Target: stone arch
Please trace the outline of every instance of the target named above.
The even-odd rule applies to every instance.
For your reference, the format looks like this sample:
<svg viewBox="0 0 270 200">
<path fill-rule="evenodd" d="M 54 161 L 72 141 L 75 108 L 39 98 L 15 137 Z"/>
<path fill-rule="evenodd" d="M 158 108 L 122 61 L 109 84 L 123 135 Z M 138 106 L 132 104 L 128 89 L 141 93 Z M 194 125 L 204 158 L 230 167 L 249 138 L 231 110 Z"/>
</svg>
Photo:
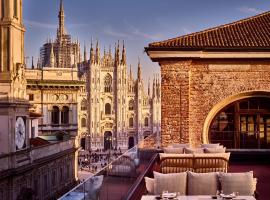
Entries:
<svg viewBox="0 0 270 200">
<path fill-rule="evenodd" d="M 209 141 L 208 134 L 211 123 L 216 115 L 225 107 L 230 104 L 236 101 L 243 99 L 254 97 L 266 97 L 270 98 L 270 91 L 248 91 L 240 93 L 233 95 L 232 95 L 224 99 L 212 107 L 205 120 L 204 121 L 203 129 L 202 142 L 205 143 L 209 143 Z"/>
</svg>

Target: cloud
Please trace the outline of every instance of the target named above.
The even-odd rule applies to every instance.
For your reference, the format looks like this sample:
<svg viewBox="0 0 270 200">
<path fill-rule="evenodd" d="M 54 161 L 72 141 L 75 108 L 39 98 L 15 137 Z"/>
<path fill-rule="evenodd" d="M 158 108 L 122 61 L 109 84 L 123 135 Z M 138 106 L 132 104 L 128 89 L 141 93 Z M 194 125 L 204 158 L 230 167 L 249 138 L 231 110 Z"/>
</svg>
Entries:
<svg viewBox="0 0 270 200">
<path fill-rule="evenodd" d="M 237 10 L 243 13 L 250 14 L 258 14 L 263 12 L 263 11 L 256 8 L 255 8 L 244 6 L 237 8 Z"/>
<path fill-rule="evenodd" d="M 141 31 L 137 28 L 134 26 L 130 24 L 125 21 L 126 29 L 127 30 L 122 31 L 118 31 L 114 29 L 110 26 L 106 26 L 104 29 L 104 33 L 111 36 L 121 38 L 129 39 L 140 38 L 154 40 L 158 40 L 162 38 L 163 36 L 163 35 L 158 33 L 156 34 L 151 34 L 145 33 Z"/>
<path fill-rule="evenodd" d="M 185 27 L 182 27 L 181 30 L 184 34 L 189 34 L 193 32 L 194 31 L 192 31 L 189 29 Z"/>
<path fill-rule="evenodd" d="M 24 21 L 27 26 L 39 28 L 50 29 L 57 29 L 58 25 L 56 24 L 47 23 L 31 20 L 27 20 L 28 19 L 24 20 Z M 88 24 L 80 23 L 68 23 L 67 22 L 66 27 L 73 29 L 71 28 L 78 28 L 88 26 Z"/>
<path fill-rule="evenodd" d="M 29 20 L 25 19 L 24 21 L 27 26 L 31 26 L 39 28 L 52 29 L 56 29 L 57 27 L 57 25 L 56 24 L 52 24 L 48 23 L 40 22 L 32 20 Z"/>
<path fill-rule="evenodd" d="M 127 27 L 133 36 L 141 37 L 145 39 L 156 40 L 158 40 L 162 38 L 163 36 L 163 35 L 159 33 L 153 34 L 149 34 L 141 31 L 136 27 L 133 25 L 129 23 L 125 20 L 124 19 L 124 23 Z"/>
<path fill-rule="evenodd" d="M 113 30 L 111 26 L 106 26 L 103 31 L 104 31 L 104 33 L 110 36 L 121 38 L 129 38 L 130 40 L 131 36 L 129 34 L 122 32 L 114 30 Z"/>
</svg>

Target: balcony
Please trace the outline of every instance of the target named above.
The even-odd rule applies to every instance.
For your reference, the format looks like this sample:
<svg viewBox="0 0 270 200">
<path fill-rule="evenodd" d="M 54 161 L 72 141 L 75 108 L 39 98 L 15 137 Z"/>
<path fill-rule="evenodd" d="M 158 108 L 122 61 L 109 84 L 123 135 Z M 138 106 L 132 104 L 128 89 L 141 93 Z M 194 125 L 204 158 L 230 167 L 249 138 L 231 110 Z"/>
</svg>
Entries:
<svg viewBox="0 0 270 200">
<path fill-rule="evenodd" d="M 69 192 L 60 198 L 61 200 L 76 199 L 91 199 L 97 197 L 101 200 L 117 200 L 121 199 L 130 200 L 138 200 L 147 193 L 145 183 L 144 177 L 153 177 L 153 171 L 160 171 L 160 159 L 158 153 L 163 151 L 160 149 L 156 149 L 156 143 L 151 135 L 137 146 L 131 149 L 99 171 L 95 175 L 84 182 L 78 185 Z M 253 171 L 256 178 L 258 179 L 256 192 L 257 192 L 259 199 L 266 199 L 270 196 L 270 192 L 268 188 L 270 184 L 270 151 L 257 152 L 250 150 L 239 151 L 227 150 L 231 152 L 231 156 L 228 165 L 228 172 L 244 172 Z"/>
</svg>

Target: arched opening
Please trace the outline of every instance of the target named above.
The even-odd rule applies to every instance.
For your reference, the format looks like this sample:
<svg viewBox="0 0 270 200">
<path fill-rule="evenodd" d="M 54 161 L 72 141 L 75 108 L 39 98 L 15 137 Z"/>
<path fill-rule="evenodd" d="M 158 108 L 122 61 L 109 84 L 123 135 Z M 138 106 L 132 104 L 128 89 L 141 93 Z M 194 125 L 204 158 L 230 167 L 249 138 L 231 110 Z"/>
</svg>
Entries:
<svg viewBox="0 0 270 200">
<path fill-rule="evenodd" d="M 104 134 L 104 150 L 112 149 L 113 148 L 112 143 L 113 138 L 112 137 L 112 132 L 108 131 L 107 130 Z"/>
<path fill-rule="evenodd" d="M 212 121 L 210 125 L 208 134 L 209 142 L 214 143 L 220 143 L 228 148 L 245 149 L 270 149 L 270 98 L 266 97 L 250 97 L 243 99 L 237 100 L 231 103 L 220 110 L 215 116 Z"/>
<path fill-rule="evenodd" d="M 134 137 L 130 136 L 132 137 L 129 137 L 128 142 L 128 149 L 130 149 L 134 147 L 134 142 L 135 144 L 134 139 Z"/>
<path fill-rule="evenodd" d="M 86 149 L 85 148 L 86 139 L 85 138 L 81 138 L 81 142 L 80 142 L 82 149 Z"/>
<path fill-rule="evenodd" d="M 134 125 L 134 121 L 132 117 L 130 118 L 129 119 L 129 127 L 133 127 Z"/>
<path fill-rule="evenodd" d="M 145 117 L 144 122 L 144 126 L 147 127 L 149 126 L 149 118 L 147 117 Z"/>
<path fill-rule="evenodd" d="M 134 100 L 132 100 L 134 99 L 130 100 L 128 106 L 129 104 L 129 110 L 134 110 Z"/>
<path fill-rule="evenodd" d="M 111 113 L 111 105 L 108 103 L 106 103 L 105 106 L 105 113 L 106 115 L 110 115 Z"/>
<path fill-rule="evenodd" d="M 83 99 L 81 102 L 81 110 L 83 111 L 87 110 L 87 103 L 86 99 Z"/>
<path fill-rule="evenodd" d="M 86 127 L 86 118 L 81 118 L 81 127 L 84 128 Z"/>
<path fill-rule="evenodd" d="M 55 124 L 59 124 L 59 108 L 57 106 L 53 106 L 52 111 L 51 119 L 51 123 L 57 125 Z"/>
<path fill-rule="evenodd" d="M 110 74 L 107 74 L 104 79 L 104 92 L 112 92 L 112 78 Z"/>
<path fill-rule="evenodd" d="M 69 108 L 66 106 L 65 105 L 62 109 L 61 114 L 61 124 L 69 124 Z"/>
</svg>

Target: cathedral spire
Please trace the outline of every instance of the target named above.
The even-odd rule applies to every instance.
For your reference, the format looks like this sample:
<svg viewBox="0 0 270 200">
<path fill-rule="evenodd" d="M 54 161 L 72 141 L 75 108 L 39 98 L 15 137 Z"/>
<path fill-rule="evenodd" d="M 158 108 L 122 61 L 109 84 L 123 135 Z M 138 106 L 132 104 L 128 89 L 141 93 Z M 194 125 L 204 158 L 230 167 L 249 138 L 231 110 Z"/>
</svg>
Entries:
<svg viewBox="0 0 270 200">
<path fill-rule="evenodd" d="M 132 65 L 130 65 L 130 80 L 134 79 L 133 78 L 132 73 Z"/>
<path fill-rule="evenodd" d="M 51 47 L 50 56 L 49 67 L 55 67 L 55 62 L 54 55 L 53 46 L 51 43 Z"/>
<path fill-rule="evenodd" d="M 138 56 L 138 71 L 137 74 L 138 72 L 137 76 L 139 82 L 141 79 L 141 66 L 140 59 Z"/>
<path fill-rule="evenodd" d="M 154 75 L 153 83 L 152 94 L 152 98 L 155 98 L 156 94 L 156 76 Z"/>
<path fill-rule="evenodd" d="M 150 98 L 150 77 L 148 80 L 148 95 Z"/>
<path fill-rule="evenodd" d="M 34 69 L 34 57 L 32 55 L 32 63 L 31 68 Z"/>
<path fill-rule="evenodd" d="M 91 42 L 90 55 L 90 63 L 93 64 L 95 60 L 95 57 L 93 47 L 93 42 L 91 38 Z"/>
<path fill-rule="evenodd" d="M 122 56 L 121 64 L 123 65 L 126 65 L 126 52 L 124 42 L 123 40 Z"/>
<path fill-rule="evenodd" d="M 60 8 L 58 16 L 59 21 L 58 34 L 57 32 L 58 36 L 63 36 L 65 33 L 65 24 L 64 20 L 65 22 L 64 8 L 63 4 L 63 0 L 60 0 Z"/>
<path fill-rule="evenodd" d="M 97 39 L 96 48 L 96 53 L 95 57 L 96 55 L 95 61 L 96 63 L 100 63 L 100 52 L 99 43 Z"/>
<path fill-rule="evenodd" d="M 87 58 L 86 45 L 84 43 L 84 62 L 87 62 Z"/>
<path fill-rule="evenodd" d="M 120 62 L 119 61 L 119 50 L 120 52 L 119 48 L 120 49 L 119 45 L 119 41 L 118 39 L 118 44 L 115 50 L 115 67 L 117 67 L 118 66 Z"/>
<path fill-rule="evenodd" d="M 111 52 L 112 54 L 111 49 L 111 45 L 109 45 L 109 56 L 111 59 L 112 55 Z"/>
</svg>

